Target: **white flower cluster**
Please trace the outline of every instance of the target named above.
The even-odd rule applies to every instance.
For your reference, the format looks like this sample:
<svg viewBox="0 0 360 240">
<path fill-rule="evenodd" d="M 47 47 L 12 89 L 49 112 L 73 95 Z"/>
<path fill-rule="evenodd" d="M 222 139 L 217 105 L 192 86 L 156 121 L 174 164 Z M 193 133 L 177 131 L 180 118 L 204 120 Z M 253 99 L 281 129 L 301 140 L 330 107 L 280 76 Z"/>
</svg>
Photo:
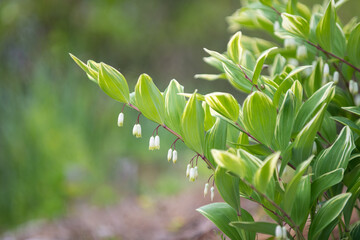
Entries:
<svg viewBox="0 0 360 240">
<path fill-rule="evenodd" d="M 204 192 L 204 197 L 208 194 L 209 184 L 210 183 L 206 183 L 205 185 Z M 212 202 L 214 198 L 214 187 L 213 185 L 210 189 L 211 195 L 210 197 L 211 199 Z"/>
<path fill-rule="evenodd" d="M 155 137 L 153 136 L 150 137 L 149 144 L 149 150 L 159 150 L 160 148 L 160 138 L 157 134 Z"/>
<path fill-rule="evenodd" d="M 350 80 L 349 83 L 349 90 L 351 94 L 355 96 L 356 95 L 357 95 L 359 91 L 358 87 L 358 83 L 356 81 L 352 80 Z"/>
<path fill-rule="evenodd" d="M 278 240 L 288 240 L 287 234 L 287 230 L 286 229 L 284 226 L 282 227 L 279 225 L 278 224 L 275 230 L 275 239 Z"/>
<path fill-rule="evenodd" d="M 174 164 L 176 163 L 177 159 L 177 151 L 175 149 L 173 150 L 170 148 L 168 151 L 168 153 L 167 158 L 169 162 L 172 160 Z"/>
<path fill-rule="evenodd" d="M 193 167 L 192 168 L 190 164 L 187 165 L 186 173 L 186 177 L 190 178 L 189 179 L 189 181 L 194 182 L 198 177 L 198 168 L 197 166 Z"/>
<path fill-rule="evenodd" d="M 132 133 L 135 137 L 136 135 L 136 138 L 141 138 L 142 134 L 141 136 L 141 125 L 138 123 L 134 125 Z"/>
</svg>

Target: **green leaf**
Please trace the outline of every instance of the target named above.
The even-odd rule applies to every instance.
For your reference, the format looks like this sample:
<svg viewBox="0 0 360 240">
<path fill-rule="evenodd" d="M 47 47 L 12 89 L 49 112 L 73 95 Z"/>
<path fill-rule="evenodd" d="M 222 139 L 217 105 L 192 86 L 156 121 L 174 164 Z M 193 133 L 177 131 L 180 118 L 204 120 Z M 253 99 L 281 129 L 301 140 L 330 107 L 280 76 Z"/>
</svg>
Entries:
<svg viewBox="0 0 360 240">
<path fill-rule="evenodd" d="M 323 72 L 323 62 L 322 58 L 319 58 L 316 62 L 315 68 L 313 70 L 309 78 L 306 80 L 304 85 L 307 96 L 311 96 L 312 95 L 322 86 Z"/>
<path fill-rule="evenodd" d="M 276 108 L 273 104 L 270 98 L 263 93 L 257 91 L 248 96 L 244 102 L 242 111 L 243 109 L 242 121 L 247 131 L 251 134 L 262 143 L 268 146 L 272 144 L 276 122 L 276 117 L 277 115 Z"/>
<path fill-rule="evenodd" d="M 291 137 L 293 126 L 295 119 L 295 97 L 293 93 L 289 90 L 288 90 L 286 94 L 283 102 L 280 108 L 278 115 L 277 115 L 275 131 L 275 139 L 279 150 L 285 150 L 289 144 Z"/>
<path fill-rule="evenodd" d="M 351 196 L 345 207 L 343 211 L 344 215 L 344 221 L 346 225 L 349 225 L 352 214 L 357 200 L 360 193 L 360 181 L 358 181 L 351 187 L 352 188 L 347 190 L 350 194 L 351 192 Z"/>
<path fill-rule="evenodd" d="M 281 73 L 285 66 L 286 62 L 286 58 L 281 55 L 282 54 L 277 54 L 274 59 L 274 61 L 272 65 L 270 70 L 270 74 L 271 76 L 275 76 L 277 74 L 281 74 Z"/>
<path fill-rule="evenodd" d="M 186 103 L 185 97 L 178 94 L 180 93 L 184 93 L 184 87 L 178 83 L 175 79 L 173 79 L 167 88 L 164 93 L 165 107 L 165 114 L 166 112 L 165 122 L 168 127 L 178 133 L 181 134 L 181 117 L 185 107 Z"/>
<path fill-rule="evenodd" d="M 345 53 L 346 46 L 346 42 L 345 37 L 340 27 L 336 23 L 337 15 L 335 9 L 335 5 L 333 0 L 331 0 L 328 5 L 326 11 L 324 15 L 320 20 L 316 29 L 316 33 L 317 39 L 321 47 L 328 51 L 333 53 L 338 56 L 343 57 Z"/>
<path fill-rule="evenodd" d="M 231 222 L 230 225 L 234 227 L 244 229 L 244 230 L 253 232 L 266 234 L 270 235 L 274 235 L 277 224 L 268 222 L 250 222 L 238 221 L 236 222 Z"/>
<path fill-rule="evenodd" d="M 310 177 L 309 175 L 302 177 L 298 185 L 296 190 L 296 194 L 293 207 L 290 215 L 291 217 L 298 226 L 300 226 L 305 223 L 307 219 L 310 211 L 311 202 L 310 201 L 311 192 Z"/>
<path fill-rule="evenodd" d="M 228 93 L 215 92 L 215 93 L 208 94 L 204 97 L 206 102 L 211 108 L 219 113 L 235 122 L 236 122 L 239 116 L 239 105 L 235 98 L 230 94 Z"/>
<path fill-rule="evenodd" d="M 197 211 L 214 223 L 221 231 L 231 239 L 233 240 L 242 239 L 237 229 L 229 225 L 230 223 L 238 220 L 237 214 L 236 212 L 232 207 L 225 203 L 213 203 L 201 207 L 197 209 Z"/>
<path fill-rule="evenodd" d="M 90 68 L 83 62 L 75 56 L 73 54 L 69 53 L 69 54 L 71 57 L 75 62 L 87 75 L 89 79 L 96 83 L 98 83 L 98 72 L 95 71 L 91 68 Z"/>
<path fill-rule="evenodd" d="M 256 172 L 254 176 L 254 185 L 260 192 L 265 193 L 269 186 L 270 181 L 272 178 L 280 156 L 280 152 L 275 152 L 269 156 L 264 160 L 263 164 Z"/>
<path fill-rule="evenodd" d="M 291 181 L 290 181 L 286 187 L 283 203 L 283 208 L 286 212 L 290 213 L 292 210 L 296 197 L 297 190 L 299 186 L 302 177 L 308 167 L 313 159 L 314 156 L 311 156 L 305 161 L 300 164 L 297 168 L 294 176 Z"/>
<path fill-rule="evenodd" d="M 260 0 L 261 3 L 268 6 L 272 6 L 272 0 Z"/>
<path fill-rule="evenodd" d="M 188 101 L 186 105 L 183 113 L 181 119 L 183 138 L 186 145 L 191 149 L 200 154 L 203 154 L 205 140 L 204 142 L 205 135 L 204 124 L 204 119 L 205 115 L 202 107 L 200 102 L 196 98 L 196 90 Z"/>
<path fill-rule="evenodd" d="M 296 4 L 297 6 L 297 0 L 289 0 L 287 3 L 287 5 L 286 12 L 291 14 L 295 14 L 297 10 Z"/>
<path fill-rule="evenodd" d="M 350 232 L 350 236 L 353 238 L 351 239 L 360 239 L 360 221 L 359 221 L 355 223 L 351 226 Z"/>
<path fill-rule="evenodd" d="M 306 102 L 302 104 L 297 115 L 294 126 L 294 132 L 298 132 L 306 123 L 320 107 L 323 103 L 327 103 L 331 100 L 333 93 L 334 90 L 332 82 L 329 82 L 313 94 Z"/>
<path fill-rule="evenodd" d="M 215 162 L 213 157 L 211 153 L 211 149 L 225 150 L 226 149 L 227 129 L 227 123 L 219 118 L 216 118 L 216 120 L 212 128 L 206 134 L 205 140 L 206 146 L 205 156 L 206 156 L 211 163 L 215 166 L 217 165 Z"/>
<path fill-rule="evenodd" d="M 319 177 L 325 173 L 341 168 L 346 169 L 348 164 L 349 159 L 352 151 L 355 147 L 353 135 L 349 127 L 347 126 L 343 128 L 338 137 L 332 145 L 321 153 L 316 160 L 314 164 L 314 168 L 315 178 Z M 328 160 L 331 159 L 331 161 Z"/>
<path fill-rule="evenodd" d="M 254 74 L 252 80 L 253 84 L 257 84 L 258 79 L 262 70 L 265 60 L 270 52 L 278 48 L 276 47 L 274 47 L 267 50 L 262 53 L 261 54 L 257 60 L 256 63 L 254 71 Z"/>
<path fill-rule="evenodd" d="M 307 20 L 299 16 L 293 15 L 287 13 L 283 13 L 281 14 L 282 20 L 282 27 L 289 32 L 294 35 L 298 37 L 305 38 L 305 39 L 308 37 L 309 33 L 309 24 Z"/>
<path fill-rule="evenodd" d="M 336 196 L 327 201 L 319 210 L 317 214 L 315 216 L 310 226 L 308 237 L 309 237 L 309 240 L 318 239 L 317 237 L 326 226 L 327 226 L 340 214 L 351 195 L 350 193 L 344 193 Z"/>
<path fill-rule="evenodd" d="M 320 176 L 314 180 L 311 186 L 311 202 L 313 203 L 321 194 L 332 186 L 338 183 L 342 180 L 344 172 L 344 168 L 340 168 L 326 173 Z"/>
<path fill-rule="evenodd" d="M 240 64 L 241 61 L 242 51 L 243 50 L 241 44 L 241 32 L 238 32 L 233 35 L 228 43 L 227 47 L 227 51 L 228 55 L 233 62 L 237 64 Z"/>
<path fill-rule="evenodd" d="M 341 108 L 347 111 L 357 115 L 360 116 L 360 107 L 352 106 L 354 107 L 343 107 Z"/>
<path fill-rule="evenodd" d="M 98 82 L 101 89 L 108 95 L 114 99 L 120 102 L 127 103 L 129 103 L 130 99 L 129 90 L 127 82 L 123 75 L 114 68 L 104 63 L 100 63 L 100 69 L 98 78 Z"/>
<path fill-rule="evenodd" d="M 139 78 L 137 83 L 135 87 L 135 97 L 137 106 L 143 115 L 147 118 L 159 124 L 164 124 L 165 118 L 165 101 L 163 96 L 159 90 L 155 85 L 152 80 L 150 76 L 146 74 L 142 74 Z"/>
<path fill-rule="evenodd" d="M 347 49 L 347 53 L 350 60 L 355 66 L 360 67 L 360 23 L 359 23 L 352 30 L 348 39 Z"/>
<path fill-rule="evenodd" d="M 271 154 L 272 153 L 270 149 L 264 145 L 262 144 L 239 144 L 231 142 L 228 143 L 231 145 L 233 145 L 240 149 L 242 149 L 252 154 L 257 155 L 266 156 Z M 246 137 L 248 136 L 246 135 L 245 135 Z"/>
<path fill-rule="evenodd" d="M 206 102 L 202 102 L 202 106 L 205 114 L 204 126 L 204 130 L 207 131 L 212 128 L 212 127 L 214 124 L 216 120 L 216 118 L 215 117 L 211 115 L 210 107 L 209 106 Z"/>
<path fill-rule="evenodd" d="M 218 166 L 216 169 L 214 176 L 215 176 L 215 182 L 218 190 L 224 201 L 230 205 L 238 213 L 240 213 L 240 205 L 239 184 L 239 178 L 226 173 L 225 169 Z"/>
<path fill-rule="evenodd" d="M 239 155 L 234 154 L 226 151 L 212 149 L 211 152 L 215 161 L 220 167 L 224 168 L 233 173 L 239 176 L 241 179 L 244 178 L 248 181 L 252 182 L 252 179 L 257 169 L 261 166 L 262 162 L 260 160 L 246 152 L 242 150 L 239 150 Z"/>
<path fill-rule="evenodd" d="M 303 160 L 309 157 L 312 152 L 313 144 L 316 134 L 320 127 L 323 120 L 323 117 L 326 110 L 327 104 L 325 103 L 324 102 L 320 109 L 317 113 L 312 119 L 301 131 L 295 138 L 293 147 L 292 154 L 293 157 L 291 161 L 296 166 L 300 164 Z"/>
<path fill-rule="evenodd" d="M 357 124 L 353 122 L 347 118 L 343 117 L 333 117 L 331 118 L 338 122 L 346 126 L 350 127 L 350 129 L 359 135 L 360 135 L 360 127 L 356 125 Z"/>
</svg>

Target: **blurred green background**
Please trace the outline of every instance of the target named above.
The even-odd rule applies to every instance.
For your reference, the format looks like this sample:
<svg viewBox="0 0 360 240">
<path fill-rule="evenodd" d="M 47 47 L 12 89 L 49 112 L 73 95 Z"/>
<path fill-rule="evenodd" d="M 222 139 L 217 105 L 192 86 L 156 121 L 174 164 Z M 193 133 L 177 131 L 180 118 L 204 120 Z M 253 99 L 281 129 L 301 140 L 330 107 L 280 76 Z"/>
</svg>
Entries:
<svg viewBox="0 0 360 240">
<path fill-rule="evenodd" d="M 160 90 L 164 90 L 170 80 L 174 77 L 185 86 L 185 92 L 191 92 L 197 87 L 203 92 L 229 90 L 229 85 L 222 82 L 207 82 L 193 79 L 195 73 L 217 72 L 201 61 L 205 54 L 202 47 L 223 51 L 229 38 L 225 17 L 231 15 L 240 5 L 238 0 L 183 0 L 179 1 L 153 0 L 2 0 L 0 4 L 0 149 L 0 232 L 34 218 L 53 217 L 65 214 L 68 206 L 77 201 L 88 201 L 94 204 L 105 205 L 116 202 L 127 195 L 164 195 L 176 193 L 188 184 L 184 177 L 185 165 L 192 155 L 179 143 L 179 164 L 174 166 L 167 163 L 166 158 L 167 149 L 175 138 L 161 130 L 161 151 L 148 152 L 148 139 L 156 125 L 141 117 L 144 138 L 136 139 L 130 134 L 136 118 L 136 112 L 125 109 L 125 125 L 122 129 L 116 126 L 117 116 L 122 106 L 108 97 L 94 84 L 87 80 L 86 76 L 69 57 L 69 51 L 83 60 L 91 59 L 105 62 L 119 69 L 127 78 L 130 88 L 134 87 L 140 73 L 146 72 L 152 77 Z M 346 20 L 355 15 L 360 5 L 358 1 L 352 0 L 340 12 Z M 204 176 L 209 174 L 203 168 Z"/>
</svg>

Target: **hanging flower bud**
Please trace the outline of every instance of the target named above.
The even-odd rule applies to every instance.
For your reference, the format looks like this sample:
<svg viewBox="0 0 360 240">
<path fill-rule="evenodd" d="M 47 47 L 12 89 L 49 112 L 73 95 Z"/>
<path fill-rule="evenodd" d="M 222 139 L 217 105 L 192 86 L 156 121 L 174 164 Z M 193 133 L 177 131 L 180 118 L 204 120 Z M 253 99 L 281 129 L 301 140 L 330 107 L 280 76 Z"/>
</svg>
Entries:
<svg viewBox="0 0 360 240">
<path fill-rule="evenodd" d="M 160 137 L 157 135 L 155 136 L 154 149 L 158 149 L 159 151 L 160 147 Z"/>
<path fill-rule="evenodd" d="M 190 168 L 189 179 L 189 181 L 194 182 L 195 180 L 195 169 L 194 168 Z"/>
<path fill-rule="evenodd" d="M 287 231 L 284 225 L 282 228 L 282 239 L 287 240 L 288 239 L 287 236 Z"/>
<path fill-rule="evenodd" d="M 198 168 L 199 167 L 195 166 L 194 171 L 195 173 L 194 174 L 196 180 L 198 177 Z"/>
<path fill-rule="evenodd" d="M 204 189 L 204 198 L 206 196 L 208 192 L 209 185 L 210 184 L 206 183 Z"/>
<path fill-rule="evenodd" d="M 354 98 L 354 101 L 356 106 L 360 106 L 360 94 L 356 94 Z"/>
<path fill-rule="evenodd" d="M 118 122 L 117 123 L 119 127 L 122 127 L 124 122 L 124 114 L 121 112 L 118 116 Z"/>
<path fill-rule="evenodd" d="M 283 235 L 282 231 L 282 227 L 279 225 L 277 225 L 275 231 L 275 235 L 276 239 L 281 239 L 282 237 L 282 233 Z"/>
<path fill-rule="evenodd" d="M 174 148 L 172 155 L 172 159 L 174 164 L 176 163 L 177 159 L 177 152 Z"/>
<path fill-rule="evenodd" d="M 273 26 L 274 32 L 276 32 L 280 29 L 280 25 L 278 21 L 275 21 L 274 25 Z"/>
<path fill-rule="evenodd" d="M 296 47 L 296 43 L 295 38 L 288 38 L 284 40 L 284 47 L 288 49 L 292 49 Z"/>
<path fill-rule="evenodd" d="M 153 136 L 151 136 L 149 142 L 149 150 L 154 150 L 155 146 L 155 140 Z"/>
<path fill-rule="evenodd" d="M 173 152 L 171 148 L 168 150 L 168 152 L 167 159 L 169 163 L 172 158 Z"/>
<path fill-rule="evenodd" d="M 140 124 L 136 124 L 136 136 L 135 134 L 136 138 L 141 138 L 142 137 L 141 130 L 141 125 Z"/>
<path fill-rule="evenodd" d="M 352 95 L 356 95 L 358 92 L 358 86 L 357 82 L 353 81 L 355 80 L 350 80 L 349 85 L 349 90 Z"/>
<path fill-rule="evenodd" d="M 307 58 L 307 49 L 305 45 L 300 45 L 302 46 L 298 46 L 296 54 L 297 58 L 297 59 L 302 60 L 306 58 Z"/>
<path fill-rule="evenodd" d="M 333 75 L 333 81 L 336 85 L 339 81 L 339 72 L 337 71 L 335 71 Z"/>
<path fill-rule="evenodd" d="M 189 163 L 187 166 L 186 173 L 186 177 L 189 177 L 190 173 L 190 170 L 191 166 Z"/>
<path fill-rule="evenodd" d="M 210 190 L 211 194 L 211 201 L 213 201 L 214 197 L 214 186 L 212 186 Z"/>
<path fill-rule="evenodd" d="M 137 135 L 137 124 L 135 124 L 133 128 L 132 134 L 135 136 Z"/>
<path fill-rule="evenodd" d="M 326 62 L 323 69 L 323 76 L 327 77 L 328 75 L 329 77 L 329 66 Z"/>
</svg>

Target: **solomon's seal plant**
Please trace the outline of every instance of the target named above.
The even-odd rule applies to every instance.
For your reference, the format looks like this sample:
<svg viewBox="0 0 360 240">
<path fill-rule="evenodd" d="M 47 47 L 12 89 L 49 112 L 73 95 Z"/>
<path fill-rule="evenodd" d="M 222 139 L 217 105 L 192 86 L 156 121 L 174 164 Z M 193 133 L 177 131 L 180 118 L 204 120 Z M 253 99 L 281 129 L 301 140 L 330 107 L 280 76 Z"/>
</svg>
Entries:
<svg viewBox="0 0 360 240">
<path fill-rule="evenodd" d="M 353 214 L 359 213 L 360 173 L 360 97 L 358 87 L 360 75 L 360 25 L 355 18 L 346 23 L 341 22 L 336 12 L 346 1 L 327 1 L 322 5 L 316 5 L 311 9 L 296 0 L 249 0 L 243 1 L 243 7 L 228 18 L 232 29 L 255 29 L 266 32 L 272 36 L 273 41 L 242 35 L 240 31 L 233 34 L 224 53 L 204 49 L 210 55 L 203 60 L 218 70 L 219 74 L 200 74 L 195 77 L 210 80 L 225 79 L 235 88 L 248 95 L 243 103 L 239 104 L 236 97 L 228 93 L 217 92 L 204 95 L 197 92 L 190 94 L 184 92 L 184 88 L 174 79 L 164 91 L 159 90 L 147 74 L 141 74 L 133 92 L 129 91 L 128 83 L 123 75 L 110 65 L 89 60 L 86 64 L 71 54 L 73 59 L 85 72 L 90 79 L 112 98 L 139 112 L 133 131 L 135 137 L 141 137 L 140 114 L 158 124 L 149 142 L 149 150 L 161 148 L 157 128 L 162 127 L 177 137 L 168 151 L 167 159 L 175 163 L 177 159 L 176 142 L 180 140 L 196 153 L 187 166 L 186 175 L 191 182 L 197 180 L 198 161 L 204 161 L 209 169 L 209 179 L 204 188 L 204 195 L 208 194 L 210 187 L 210 197 L 213 201 L 215 186 L 224 201 L 203 206 L 197 210 L 210 220 L 230 239 L 255 239 L 258 233 L 269 235 L 276 239 L 327 239 L 331 236 L 339 238 L 360 239 L 360 225 L 350 221 Z M 256 222 L 248 211 L 242 207 L 241 202 L 244 198 L 254 202 L 264 209 L 272 220 L 268 222 Z M 124 116 L 121 111 L 117 125 L 123 126 Z"/>
</svg>

